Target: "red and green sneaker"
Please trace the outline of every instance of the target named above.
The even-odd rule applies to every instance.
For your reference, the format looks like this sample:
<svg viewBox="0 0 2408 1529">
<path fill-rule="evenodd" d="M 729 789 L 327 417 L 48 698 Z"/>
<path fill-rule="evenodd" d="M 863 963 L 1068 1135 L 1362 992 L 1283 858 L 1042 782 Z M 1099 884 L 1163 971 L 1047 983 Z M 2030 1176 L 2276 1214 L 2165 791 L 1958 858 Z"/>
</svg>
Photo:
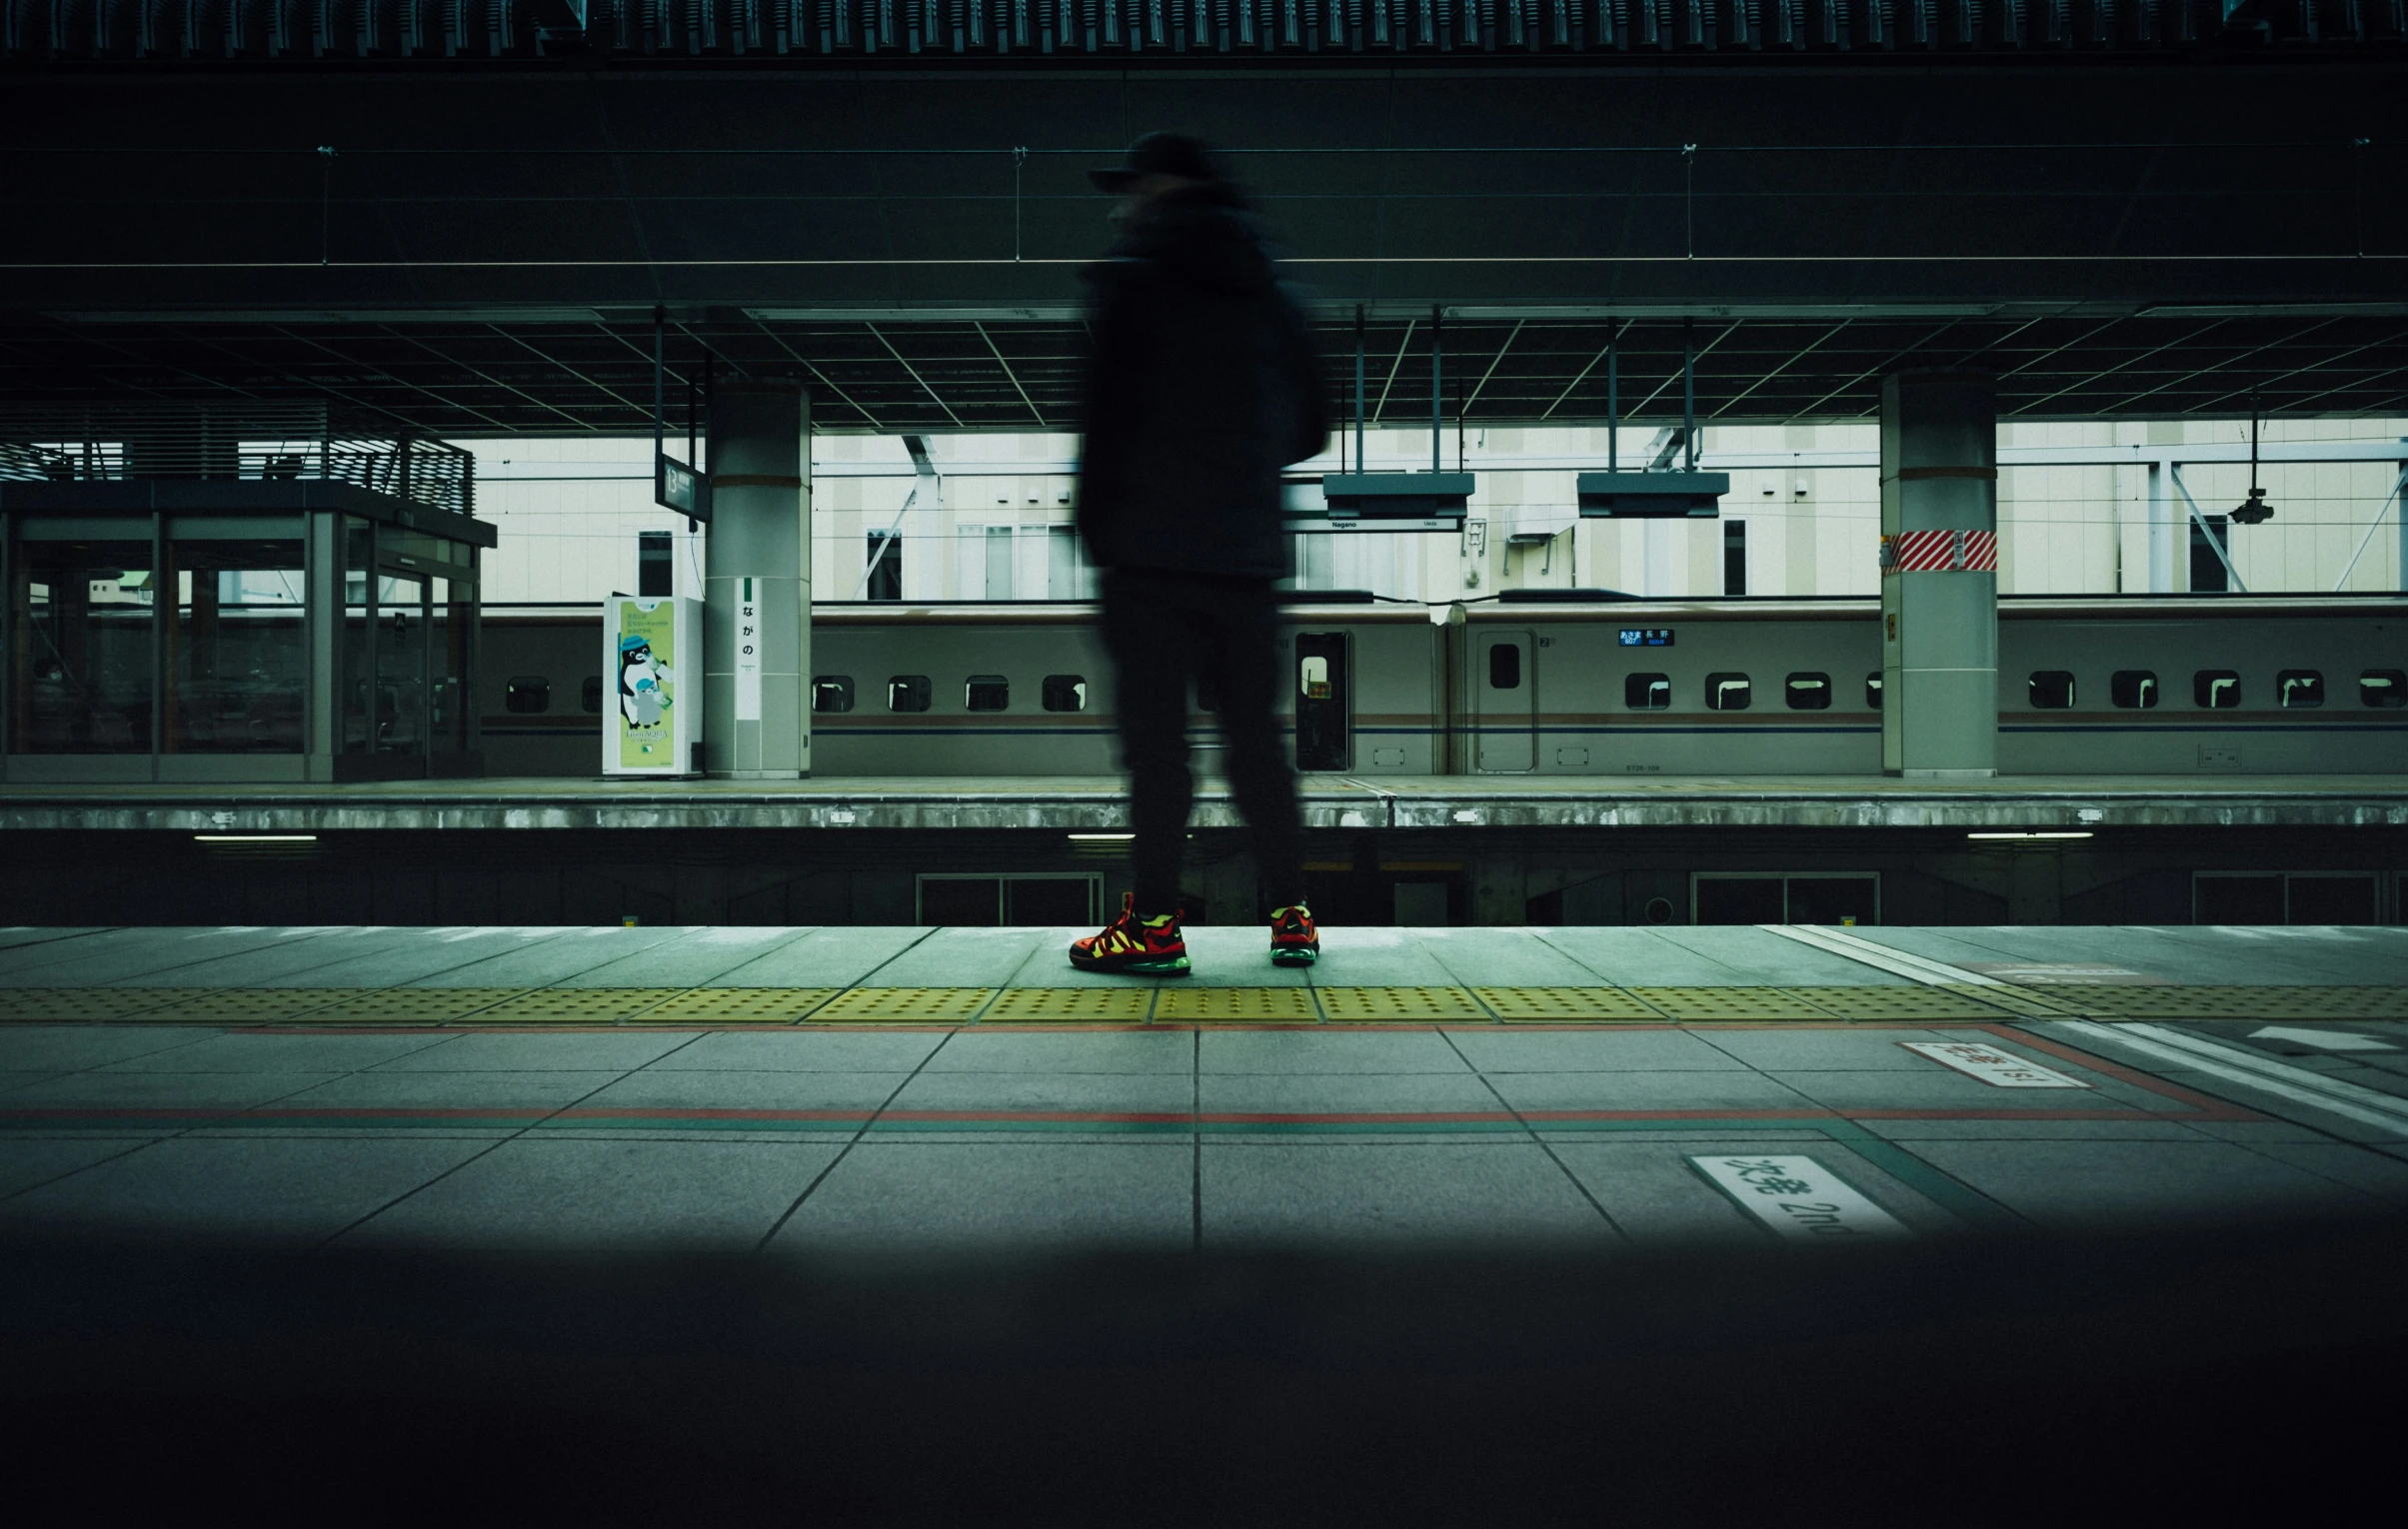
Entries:
<svg viewBox="0 0 2408 1529">
<path fill-rule="evenodd" d="M 1300 903 L 1273 909 L 1270 934 L 1271 960 L 1279 965 L 1309 965 L 1318 959 L 1317 931 L 1309 910 L 1304 904 Z"/>
<path fill-rule="evenodd" d="M 1073 941 L 1068 950 L 1072 965 L 1084 970 L 1142 975 L 1180 975 L 1190 971 L 1180 916 L 1176 913 L 1141 918 L 1134 908 L 1134 893 L 1125 893 L 1123 913 L 1096 935 Z"/>
</svg>

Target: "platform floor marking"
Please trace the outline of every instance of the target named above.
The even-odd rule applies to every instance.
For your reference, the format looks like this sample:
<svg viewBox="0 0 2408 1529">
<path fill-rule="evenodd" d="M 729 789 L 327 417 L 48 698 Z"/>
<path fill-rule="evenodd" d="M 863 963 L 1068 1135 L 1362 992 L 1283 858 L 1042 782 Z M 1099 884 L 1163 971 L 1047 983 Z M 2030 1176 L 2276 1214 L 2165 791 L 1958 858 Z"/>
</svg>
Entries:
<svg viewBox="0 0 2408 1529">
<path fill-rule="evenodd" d="M 141 1021 L 146 1013 L 188 999 L 207 996 L 216 989 L 162 988 L 29 988 L 0 990 L 0 1021 L 20 1023 L 116 1021 Z"/>
<path fill-rule="evenodd" d="M 1027 1022 L 1076 1022 L 1135 1023 L 1146 1020 L 1156 995 L 1151 986 L 1122 987 L 1006 988 L 980 1017 L 983 1024 Z"/>
<path fill-rule="evenodd" d="M 644 1012 L 642 1019 L 648 1023 L 676 1020 L 775 1022 L 798 1020 L 826 1003 L 845 989 L 833 987 L 798 988 L 699 988 L 683 992 Z"/>
<path fill-rule="evenodd" d="M 362 992 L 350 999 L 307 1016 L 313 1024 L 406 1024 L 443 1023 L 465 1018 L 530 990 L 525 988 L 392 988 Z"/>
<path fill-rule="evenodd" d="M 1490 1017 L 1469 992 L 1455 986 L 1326 986 L 1313 989 L 1330 1022 L 1403 1022 L 1429 1020 L 1488 1021 Z"/>
<path fill-rule="evenodd" d="M 956 1022 L 974 1017 L 998 991 L 991 987 L 896 987 L 849 989 L 809 1015 L 811 1022 L 860 1023 L 907 1023 Z"/>
<path fill-rule="evenodd" d="M 1994 1086 L 2012 1088 L 2063 1088 L 2086 1089 L 2094 1086 L 2014 1055 L 1988 1043 L 1968 1042 L 1898 1042 L 1904 1048 Z"/>
<path fill-rule="evenodd" d="M 1636 997 L 1680 1020 L 1838 1020 L 1841 1016 L 1786 989 L 1760 986 L 1681 986 L 1675 987 L 1637 986 L 1629 989 Z"/>
<path fill-rule="evenodd" d="M 1472 988 L 1478 999 L 1507 1023 L 1604 1021 L 1625 1020 L 1662 1023 L 1668 1017 L 1620 988 L 1560 986 L 1482 986 Z"/>
<path fill-rule="evenodd" d="M 1166 988 L 1159 994 L 1154 1016 L 1158 1020 L 1278 1020 L 1312 1022 L 1320 1017 L 1309 987 L 1213 987 L 1195 986 Z"/>
<path fill-rule="evenodd" d="M 1881 985 L 1800 986 L 1785 990 L 1818 1008 L 1828 1010 L 1851 1020 L 1870 1022 L 1959 1019 L 1974 1020 L 2001 1020 L 2010 1017 L 2007 1011 L 1960 993 L 1919 986 Z"/>
<path fill-rule="evenodd" d="M 571 988 L 553 987 L 527 992 L 470 1015 L 476 1023 L 508 1023 L 558 1021 L 603 1023 L 632 1018 L 681 993 L 679 988 Z"/>
<path fill-rule="evenodd" d="M 1800 1240 L 1845 1241 L 1911 1237 L 1911 1230 L 1811 1156 L 1792 1154 L 1689 1155 L 1687 1161 L 1756 1220 L 1781 1237 Z"/>
</svg>

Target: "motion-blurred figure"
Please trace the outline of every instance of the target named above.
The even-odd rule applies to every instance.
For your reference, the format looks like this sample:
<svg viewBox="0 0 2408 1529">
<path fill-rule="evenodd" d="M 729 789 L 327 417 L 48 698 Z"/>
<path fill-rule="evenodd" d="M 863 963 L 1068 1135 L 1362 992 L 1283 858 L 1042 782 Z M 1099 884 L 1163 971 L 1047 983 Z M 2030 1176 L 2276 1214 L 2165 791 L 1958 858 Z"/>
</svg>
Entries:
<svg viewBox="0 0 2408 1529">
<path fill-rule="evenodd" d="M 1235 803 L 1248 824 L 1263 887 L 1274 899 L 1270 958 L 1285 965 L 1316 960 L 1318 937 L 1302 896 L 1299 811 L 1274 713 L 1278 679 L 1272 582 L 1287 573 L 1279 471 L 1322 450 L 1330 424 L 1303 313 L 1282 289 L 1242 194 L 1199 140 L 1161 132 L 1137 140 L 1120 168 L 1089 172 L 1100 189 L 1116 195 L 1116 245 L 1089 273 L 1094 350 L 1087 386 L 1078 522 L 1092 561 L 1102 570 L 1102 632 L 1116 668 L 1121 737 L 1131 783 L 1135 886 L 1112 924 L 1070 947 L 1075 966 L 1160 976 L 1189 970 L 1181 918 L 1181 864 L 1194 788 L 1186 735 L 1190 685 L 1199 684 L 1215 712 Z"/>
</svg>

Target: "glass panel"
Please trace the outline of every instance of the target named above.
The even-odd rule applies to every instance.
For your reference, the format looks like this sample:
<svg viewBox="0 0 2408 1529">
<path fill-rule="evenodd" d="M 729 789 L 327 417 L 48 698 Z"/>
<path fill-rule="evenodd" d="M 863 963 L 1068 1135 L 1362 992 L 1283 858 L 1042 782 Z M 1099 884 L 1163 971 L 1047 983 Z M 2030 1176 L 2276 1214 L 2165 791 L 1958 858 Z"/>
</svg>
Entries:
<svg viewBox="0 0 2408 1529">
<path fill-rule="evenodd" d="M 1828 710 L 1831 704 L 1832 688 L 1827 674 L 1816 672 L 1798 672 L 1787 675 L 1784 684 L 1784 695 L 1787 707 L 1793 710 Z"/>
<path fill-rule="evenodd" d="M 1628 710 L 1666 710 L 1670 706 L 1671 688 L 1668 676 L 1655 673 L 1640 673 L 1626 676 L 1624 685 L 1625 705 Z"/>
<path fill-rule="evenodd" d="M 900 675 L 891 678 L 888 687 L 889 710 L 898 713 L 926 713 L 931 707 L 931 682 L 926 675 Z"/>
<path fill-rule="evenodd" d="M 431 581 L 427 651 L 431 669 L 431 740 L 436 753 L 464 753 L 470 748 L 470 641 L 475 629 L 475 586 L 462 581 L 437 578 Z"/>
<path fill-rule="evenodd" d="M 429 665 L 429 624 L 425 615 L 425 581 L 405 576 L 379 575 L 376 615 L 374 753 L 394 755 L 424 755 L 428 749 Z"/>
<path fill-rule="evenodd" d="M 966 710 L 973 712 L 1002 712 L 1009 709 L 1009 685 L 1006 677 L 994 675 L 974 675 L 969 678 L 965 685 Z"/>
<path fill-rule="evenodd" d="M 15 712 L 9 748 L 24 754 L 147 754 L 152 748 L 153 653 L 151 545 L 146 541 L 24 542 L 16 550 L 20 584 L 12 608 Z"/>
<path fill-rule="evenodd" d="M 164 711 L 164 754 L 296 754 L 302 752 L 307 664 L 302 542 L 295 538 L 259 540 L 179 540 L 168 544 L 176 594 L 174 621 L 168 632 L 169 693 Z"/>
<path fill-rule="evenodd" d="M 1711 710 L 1748 710 L 1751 704 L 1751 684 L 1747 674 L 1732 672 L 1717 672 L 1706 675 L 1704 689 L 1705 704 Z"/>
<path fill-rule="evenodd" d="M 2396 709 L 2408 705 L 2408 674 L 2396 669 L 2364 671 L 2360 677 L 2359 686 L 2361 705 L 2373 708 Z"/>
<path fill-rule="evenodd" d="M 2236 709 L 2241 703 L 2240 677 L 2234 672 L 2226 670 L 2196 672 L 2194 676 L 2194 704 L 2201 709 Z"/>
<path fill-rule="evenodd" d="M 2034 709 L 2069 709 L 2076 704 L 2076 678 L 2070 671 L 2041 671 L 2030 674 L 2027 683 L 2028 704 Z"/>
<path fill-rule="evenodd" d="M 1042 682 L 1041 699 L 1044 710 L 1059 713 L 1084 711 L 1088 686 L 1083 676 L 1059 674 L 1046 676 Z"/>
<path fill-rule="evenodd" d="M 2297 670 L 2278 672 L 2277 685 L 2278 704 L 2284 709 L 2307 709 L 2320 708 L 2324 702 L 2324 687 L 2321 673 L 2312 671 Z"/>
<path fill-rule="evenodd" d="M 2158 682 L 2153 672 L 2139 671 L 2116 671 L 2111 677 L 2111 702 L 2115 707 L 2123 709 L 2152 709 L 2158 704 Z"/>
<path fill-rule="evenodd" d="M 1488 656 L 1488 680 L 1490 688 L 1501 691 L 1511 691 L 1519 688 L 1521 675 L 1521 649 L 1515 643 L 1497 643 L 1490 648 Z"/>
<path fill-rule="evenodd" d="M 842 714 L 852 712 L 855 704 L 855 685 L 852 677 L 837 675 L 820 675 L 813 680 L 813 712 L 824 714 Z"/>
<path fill-rule="evenodd" d="M 375 674 L 377 637 L 370 577 L 374 566 L 374 529 L 368 522 L 345 518 L 343 522 L 345 613 L 338 664 L 341 717 L 338 750 L 352 755 L 374 751 Z"/>
</svg>

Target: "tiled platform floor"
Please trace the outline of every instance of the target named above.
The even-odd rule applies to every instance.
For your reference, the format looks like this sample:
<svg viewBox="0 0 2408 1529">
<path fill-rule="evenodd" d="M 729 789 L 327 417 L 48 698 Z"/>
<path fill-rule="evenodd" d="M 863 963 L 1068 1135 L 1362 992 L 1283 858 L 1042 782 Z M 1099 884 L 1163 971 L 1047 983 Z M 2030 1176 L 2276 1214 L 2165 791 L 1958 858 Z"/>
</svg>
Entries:
<svg viewBox="0 0 2408 1529">
<path fill-rule="evenodd" d="M 1127 983 L 1072 972 L 1057 929 L 182 929 L 0 930 L 0 1232 L 68 1228 L 346 1243 L 672 1245 L 771 1251 L 1107 1242 L 1159 1247 L 1516 1238 L 1597 1247 L 1768 1235 L 1689 1161 L 1723 1154 L 1805 1155 L 1914 1232 L 2362 1211 L 2408 1202 L 2408 931 L 2379 929 L 1331 929 L 1317 969 L 1268 967 L 1257 929 L 1193 930 L 1199 973 L 1185 983 Z M 1907 1047 L 1968 1040 L 2086 1087 L 2000 1087 Z"/>
</svg>

